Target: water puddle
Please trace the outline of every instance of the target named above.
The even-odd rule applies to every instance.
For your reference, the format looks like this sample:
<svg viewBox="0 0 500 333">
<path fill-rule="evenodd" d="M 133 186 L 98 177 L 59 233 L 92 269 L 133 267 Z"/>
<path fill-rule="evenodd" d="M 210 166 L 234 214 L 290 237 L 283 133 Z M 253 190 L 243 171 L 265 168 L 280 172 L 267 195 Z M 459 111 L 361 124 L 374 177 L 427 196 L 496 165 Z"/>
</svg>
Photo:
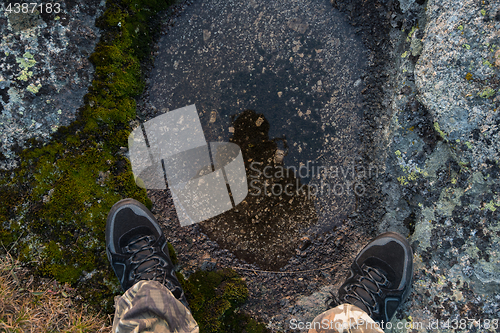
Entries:
<svg viewBox="0 0 500 333">
<path fill-rule="evenodd" d="M 361 78 L 367 61 L 361 41 L 340 13 L 324 0 L 269 2 L 261 0 L 243 1 L 210 0 L 195 2 L 177 19 L 175 24 L 159 42 L 159 51 L 151 77 L 149 96 L 153 111 L 148 118 L 191 104 L 196 105 L 207 142 L 228 141 L 238 144 L 242 151 L 249 184 L 249 196 L 232 210 L 199 224 L 206 234 L 239 257 L 267 269 L 276 269 L 285 265 L 304 236 L 312 237 L 333 228 L 354 211 L 356 195 L 363 195 L 363 189 L 355 179 L 360 176 L 360 162 L 356 158 L 360 146 L 357 136 L 362 114 L 360 92 L 363 87 Z"/>
</svg>

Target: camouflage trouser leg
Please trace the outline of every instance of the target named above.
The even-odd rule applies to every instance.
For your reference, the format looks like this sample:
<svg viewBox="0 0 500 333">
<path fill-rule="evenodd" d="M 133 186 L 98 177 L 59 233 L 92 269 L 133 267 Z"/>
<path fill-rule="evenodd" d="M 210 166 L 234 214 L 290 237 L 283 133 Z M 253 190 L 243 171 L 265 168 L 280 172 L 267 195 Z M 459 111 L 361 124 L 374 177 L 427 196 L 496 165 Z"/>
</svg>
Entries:
<svg viewBox="0 0 500 333">
<path fill-rule="evenodd" d="M 315 318 L 312 324 L 314 328 L 310 329 L 308 333 L 342 333 L 346 332 L 351 333 L 385 333 L 380 327 L 379 324 L 375 323 L 368 314 L 357 307 L 349 304 L 343 304 L 322 313 Z"/>
<path fill-rule="evenodd" d="M 115 315 L 113 323 L 113 332 L 153 333 L 199 333 L 198 325 L 195 321 L 190 312 L 181 302 L 177 300 L 167 288 L 158 282 L 154 281 L 140 281 L 130 288 L 120 297 L 115 302 Z"/>
</svg>

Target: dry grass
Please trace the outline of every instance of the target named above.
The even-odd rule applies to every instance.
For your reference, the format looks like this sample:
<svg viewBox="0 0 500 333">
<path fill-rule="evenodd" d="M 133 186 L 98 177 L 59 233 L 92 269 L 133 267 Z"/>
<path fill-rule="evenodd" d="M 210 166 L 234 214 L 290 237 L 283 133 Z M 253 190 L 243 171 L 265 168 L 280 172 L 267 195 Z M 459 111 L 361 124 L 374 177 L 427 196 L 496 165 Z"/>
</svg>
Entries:
<svg viewBox="0 0 500 333">
<path fill-rule="evenodd" d="M 52 280 L 36 279 L 11 256 L 0 256 L 0 332 L 72 332 L 76 333 L 85 332 L 111 332 L 110 319 L 98 314 L 91 313 L 87 308 L 74 304 L 79 297 L 75 290 L 66 285 L 63 286 Z"/>
</svg>

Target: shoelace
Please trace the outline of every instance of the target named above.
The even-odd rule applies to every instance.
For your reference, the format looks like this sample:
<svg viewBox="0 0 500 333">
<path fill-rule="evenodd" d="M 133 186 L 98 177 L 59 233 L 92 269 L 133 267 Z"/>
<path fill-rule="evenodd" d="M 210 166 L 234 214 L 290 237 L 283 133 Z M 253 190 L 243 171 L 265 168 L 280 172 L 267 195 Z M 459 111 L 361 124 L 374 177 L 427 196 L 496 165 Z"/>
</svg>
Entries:
<svg viewBox="0 0 500 333">
<path fill-rule="evenodd" d="M 349 287 L 348 292 L 344 297 L 345 302 L 349 296 L 361 302 L 366 308 L 370 312 L 369 315 L 372 316 L 377 304 L 376 296 L 382 297 L 382 292 L 381 288 L 389 286 L 391 284 L 383 272 L 378 269 L 368 266 L 363 266 L 362 269 L 363 275 L 358 277 L 358 283 L 354 283 Z M 370 298 L 370 303 L 366 298 L 367 294 Z"/>
<path fill-rule="evenodd" d="M 130 259 L 133 266 L 131 273 L 131 277 L 136 281 L 144 279 L 147 280 L 155 280 L 163 284 L 167 273 L 168 263 L 162 258 L 156 255 L 156 251 L 152 245 L 157 240 L 153 237 L 148 235 L 137 238 L 124 247 L 124 250 L 131 255 Z M 156 263 L 152 265 L 145 265 L 141 271 L 140 267 L 149 262 L 153 259 Z"/>
<path fill-rule="evenodd" d="M 329 294 L 325 300 L 325 304 L 327 308 L 333 308 L 343 303 L 337 296 L 333 291 L 329 291 L 330 296 Z"/>
</svg>

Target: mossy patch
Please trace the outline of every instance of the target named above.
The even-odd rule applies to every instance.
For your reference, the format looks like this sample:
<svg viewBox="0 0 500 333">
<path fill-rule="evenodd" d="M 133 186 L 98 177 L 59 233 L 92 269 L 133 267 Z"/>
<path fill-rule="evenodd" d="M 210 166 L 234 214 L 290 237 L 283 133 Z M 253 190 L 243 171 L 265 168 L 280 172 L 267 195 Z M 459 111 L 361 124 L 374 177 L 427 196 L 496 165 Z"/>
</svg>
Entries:
<svg viewBox="0 0 500 333">
<path fill-rule="evenodd" d="M 136 98 L 144 88 L 141 69 L 141 62 L 149 59 L 151 42 L 157 27 L 152 26 L 153 18 L 158 12 L 167 8 L 174 1 L 118 0 L 107 0 L 105 11 L 96 23 L 103 31 L 100 41 L 90 59 L 95 67 L 95 76 L 76 121 L 69 126 L 57 128 L 50 143 L 43 144 L 31 139 L 27 144 L 28 148 L 19 154 L 20 165 L 16 170 L 0 173 L 0 198 L 2 202 L 0 210 L 0 240 L 4 248 L 16 252 L 23 261 L 33 264 L 34 269 L 41 275 L 55 278 L 61 282 L 67 282 L 80 289 L 87 301 L 108 312 L 112 312 L 113 297 L 119 290 L 119 284 L 106 259 L 104 231 L 107 213 L 115 202 L 124 197 L 134 198 L 151 207 L 151 203 L 144 190 L 136 186 L 129 162 L 120 154 L 120 147 L 127 147 L 127 139 L 130 132 L 129 122 L 135 118 Z M 29 70 L 36 62 L 31 54 L 25 53 L 22 58 L 16 59 L 21 69 L 20 80 L 27 80 L 32 74 Z M 35 94 L 38 86 L 34 86 L 28 89 Z"/>
<path fill-rule="evenodd" d="M 169 243 L 168 241 L 167 246 L 169 253 L 170 258 L 173 264 L 176 265 L 178 264 L 178 260 L 176 252 L 171 243 Z"/>
<path fill-rule="evenodd" d="M 246 315 L 238 311 L 238 307 L 244 303 L 248 296 L 248 290 L 245 282 L 237 274 L 234 270 L 227 269 L 216 271 L 199 271 L 191 274 L 186 281 L 180 273 L 178 276 L 184 290 L 194 318 L 197 322 L 200 328 L 200 332 L 210 333 L 215 332 L 230 332 L 235 333 L 244 332 L 253 333 L 268 332 L 264 325 L 258 322 Z"/>
<path fill-rule="evenodd" d="M 244 303 L 248 296 L 248 290 L 245 282 L 233 269 L 225 269 L 214 272 L 200 271 L 193 274 L 186 280 L 181 273 L 176 273 L 179 280 L 186 295 L 193 316 L 199 325 L 201 332 L 262 333 L 269 332 L 266 328 L 264 324 L 258 322 L 246 314 L 238 311 L 238 307 Z M 167 243 L 170 258 L 174 266 L 178 264 L 177 254 L 171 243 Z"/>
</svg>

